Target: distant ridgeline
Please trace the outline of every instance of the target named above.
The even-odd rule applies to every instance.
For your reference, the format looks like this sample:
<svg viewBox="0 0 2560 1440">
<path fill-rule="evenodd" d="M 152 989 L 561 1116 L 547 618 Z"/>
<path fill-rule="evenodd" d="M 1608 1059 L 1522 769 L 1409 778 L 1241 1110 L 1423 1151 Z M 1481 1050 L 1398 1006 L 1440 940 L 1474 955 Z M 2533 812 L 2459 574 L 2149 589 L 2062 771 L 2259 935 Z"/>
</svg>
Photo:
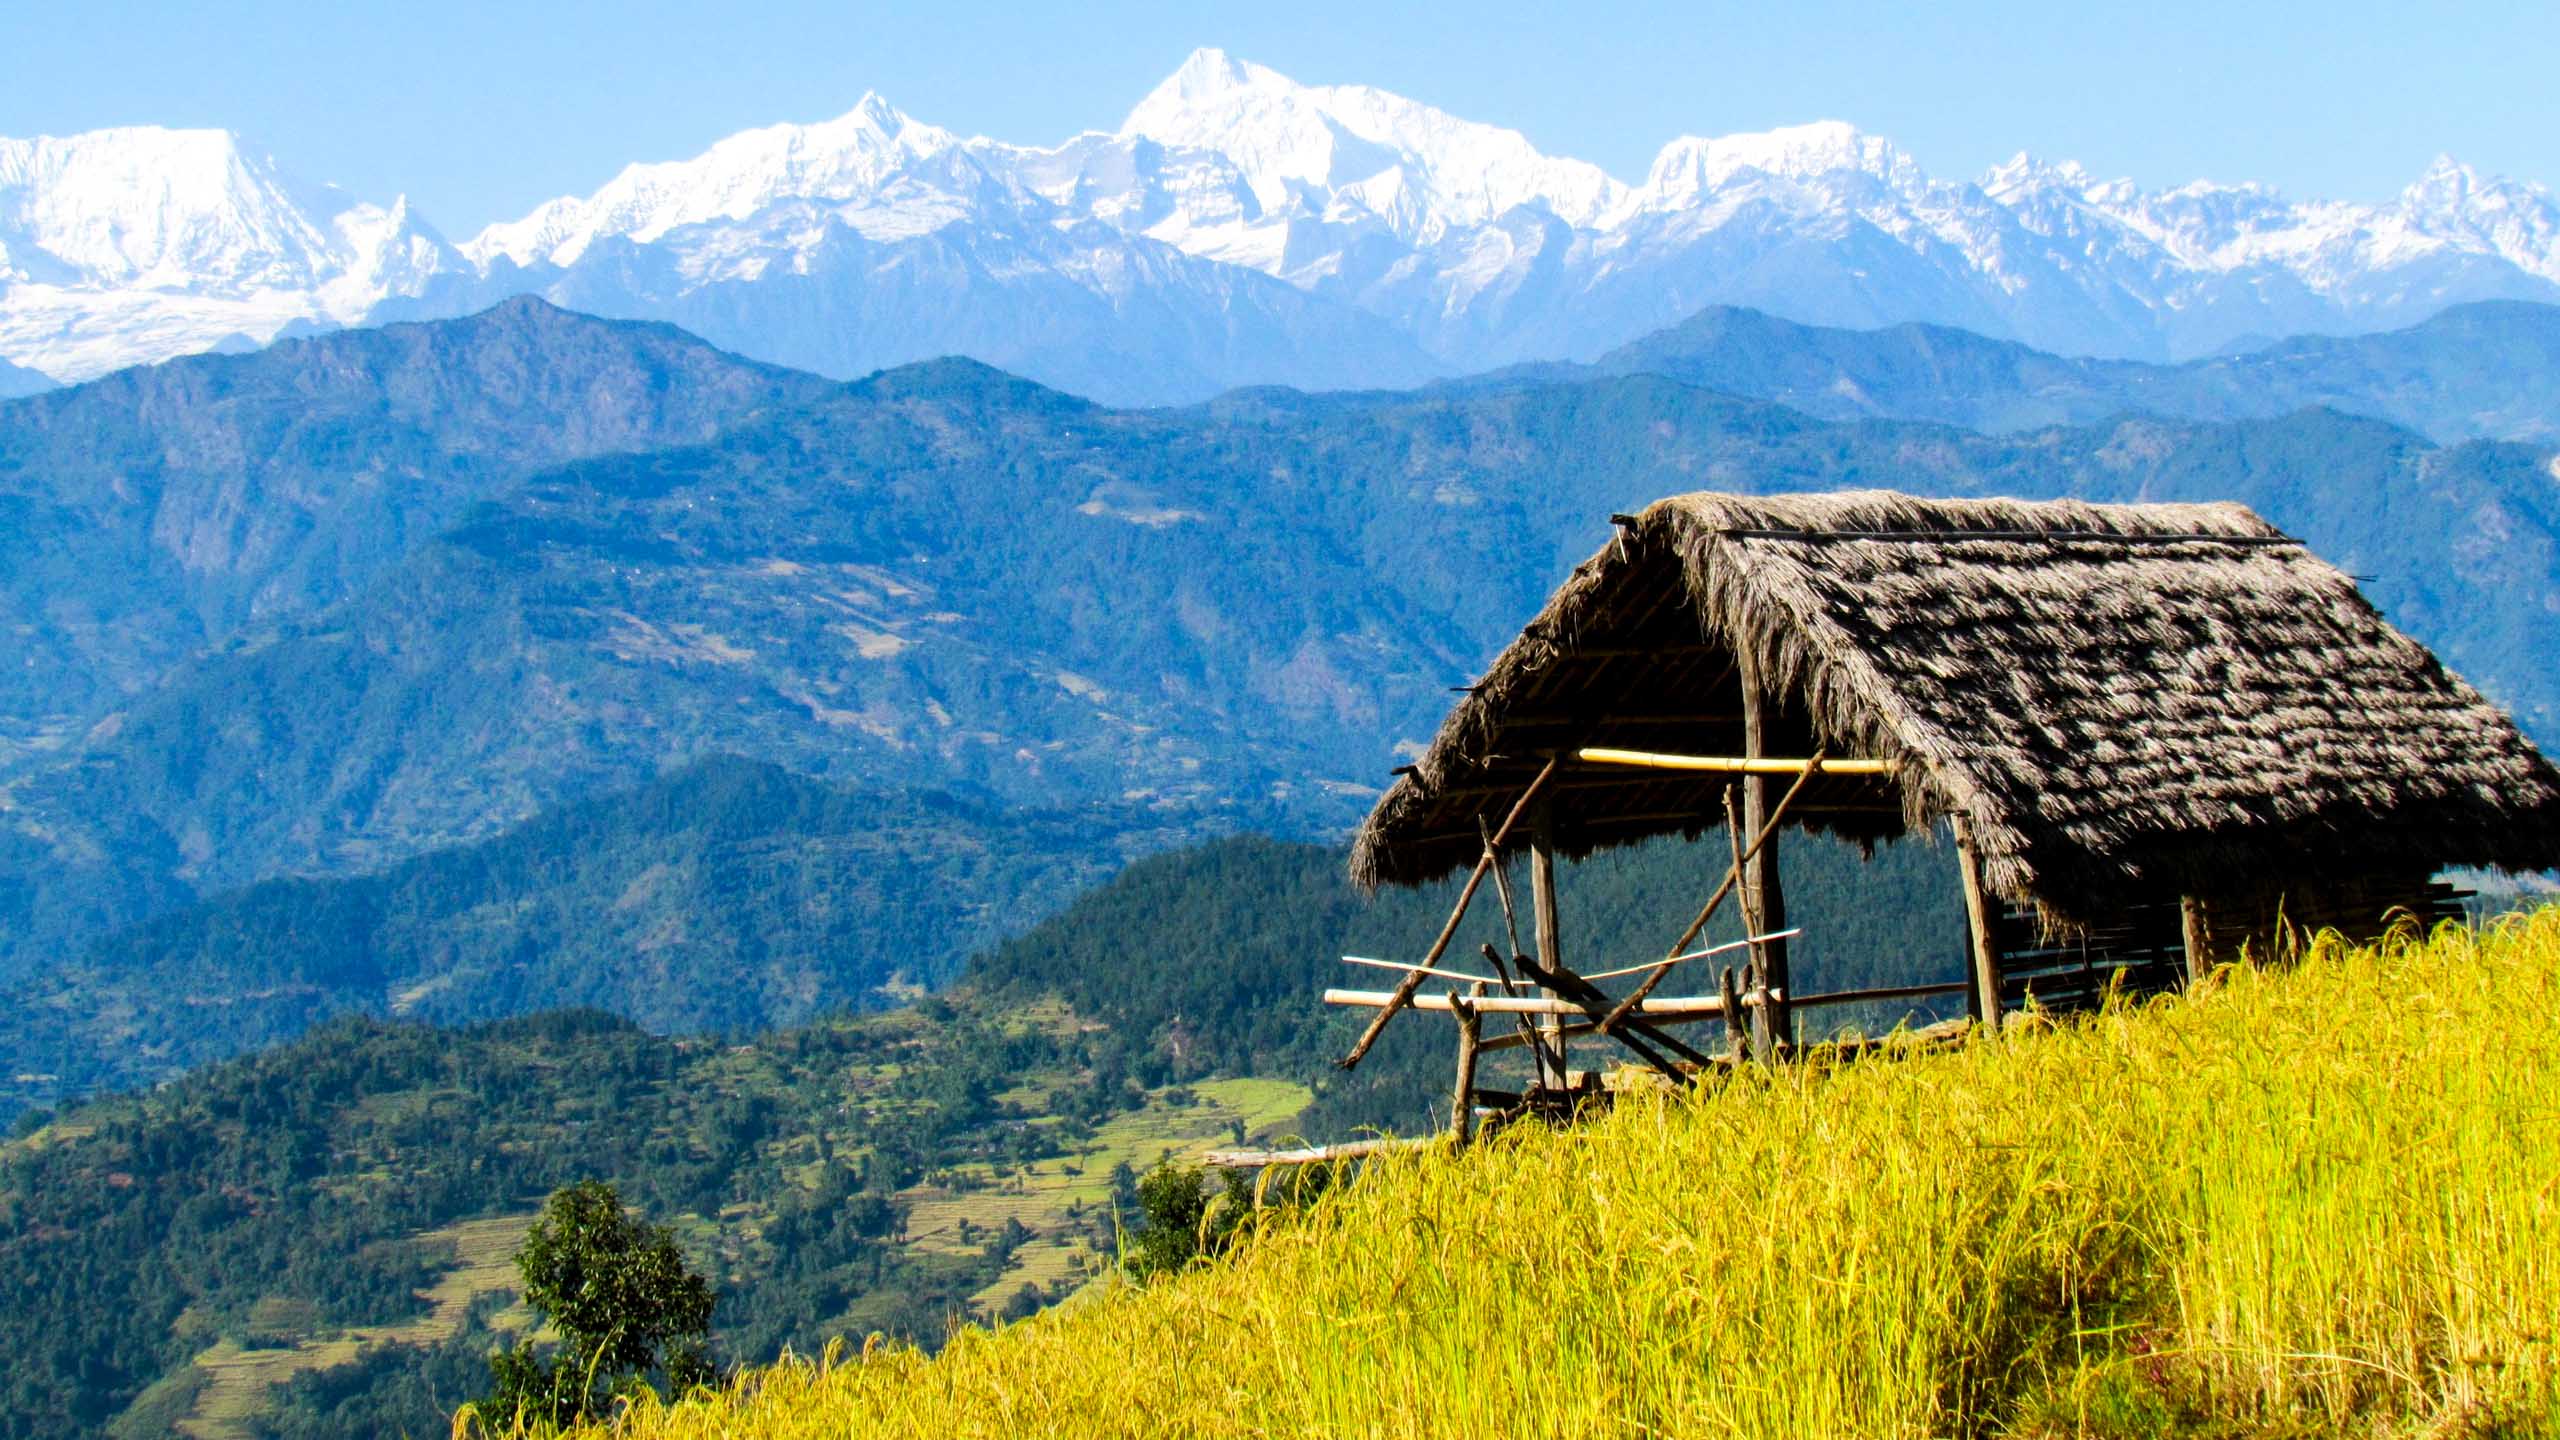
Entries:
<svg viewBox="0 0 2560 1440">
<path fill-rule="evenodd" d="M 338 1013 L 463 1023 L 568 1007 L 598 1007 L 660 1032 L 736 1032 L 885 1006 L 948 983 L 970 951 L 1020 930 L 1109 875 L 1133 853 L 1180 837 L 1107 807 L 1067 816 L 880 789 L 831 787 L 758 762 L 705 761 L 633 790 L 561 807 L 491 840 L 434 852 L 367 877 L 268 880 L 125 929 L 0 990 L 0 1121 L 26 1105 L 166 1080 L 192 1066 L 288 1039 Z"/>
<path fill-rule="evenodd" d="M 723 1287 L 717 1338 L 729 1359 L 752 1360 L 877 1328 L 933 1342 L 948 1314 L 986 1315 L 1053 1297 L 1110 1237 L 1114 1170 L 1249 1134 L 1342 1133 L 1362 1124 L 1428 1125 L 1447 1057 L 1418 1034 L 1394 1037 L 1353 1077 L 1330 1070 L 1353 1028 L 1315 1002 L 1345 953 L 1412 953 L 1438 928 L 1444 897 L 1397 891 L 1367 902 L 1349 887 L 1340 850 L 1244 837 L 1140 860 L 1048 921 L 972 960 L 947 1000 L 720 1044 L 658 1038 L 590 1011 L 446 1030 L 343 1017 L 309 1036 L 201 1069 L 140 1097 L 94 1101 L 0 1151 L 0 1413 L 0 1440 L 91 1434 L 184 1416 L 226 1384 L 280 1410 L 252 1427 L 261 1434 L 431 1433 L 466 1389 L 504 1311 L 506 1219 L 523 1219 L 552 1185 L 599 1176 L 678 1231 Z M 1866 865 L 1851 847 L 1804 844 L 1787 855 L 1796 893 L 1866 929 L 1809 936 L 1802 966 L 1855 980 L 1866 957 L 1939 956 L 1947 974 L 1961 969 L 1961 931 L 1944 864 L 1916 847 L 1888 847 Z M 1697 891 L 1715 847 L 1672 844 L 1604 854 L 1566 871 L 1562 902 L 1598 933 L 1625 933 L 1632 956 L 1662 939 L 1630 927 Z M 286 911 L 263 910 L 228 932 L 241 946 L 288 949 Z M 243 1346 L 266 1377 L 301 1376 L 270 1395 L 223 1366 Z M 706 966 L 661 977 L 705 1005 L 722 977 Z M 351 1334 L 378 1347 L 336 1369 L 314 1343 Z M 638 810 L 678 792 L 662 787 L 577 814 Z M 520 902 L 452 894 L 457 914 Z M 335 908 L 314 886 L 303 913 Z"/>
<path fill-rule="evenodd" d="M 690 760 L 727 753 L 862 787 L 949 792 L 995 808 L 1124 805 L 1139 833 L 1094 840 L 1104 854 L 1247 825 L 1340 834 L 1465 682 L 1619 511 L 1664 493 L 1882 485 L 1924 494 L 2239 499 L 2356 573 L 2384 611 L 2548 739 L 2560 723 L 2560 499 L 2546 450 L 2490 439 L 2443 446 L 2389 423 L 2321 409 L 2238 421 L 2115 416 L 2119 405 L 2229 415 L 2317 400 L 2461 434 L 2550 435 L 2551 310 L 2474 306 L 2399 335 L 2302 342 L 2166 373 L 2058 359 L 1945 331 L 1836 332 L 1719 311 L 1595 366 L 1398 394 L 1241 393 L 1186 411 L 1110 411 L 961 360 L 913 366 L 844 386 L 736 360 L 668 327 L 605 322 L 521 300 L 469 319 L 297 340 L 251 356 L 194 358 L 0 406 L 0 980 L 23 977 L 120 929 L 265 879 L 371 874 Z M 1988 426 L 2088 422 L 1997 437 L 1892 418 L 1916 413 Z M 1837 420 L 1700 386 L 1748 385 Z"/>
</svg>

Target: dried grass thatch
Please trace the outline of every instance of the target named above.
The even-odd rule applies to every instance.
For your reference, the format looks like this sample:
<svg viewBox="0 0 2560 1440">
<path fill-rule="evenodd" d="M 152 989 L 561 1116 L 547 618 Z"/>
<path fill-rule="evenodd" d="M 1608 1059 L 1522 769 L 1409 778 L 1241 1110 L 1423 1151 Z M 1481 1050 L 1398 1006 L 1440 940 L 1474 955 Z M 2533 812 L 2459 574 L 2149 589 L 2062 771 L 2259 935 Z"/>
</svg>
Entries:
<svg viewBox="0 0 2560 1440">
<path fill-rule="evenodd" d="M 2480 694 L 2381 618 L 2350 580 L 2242 506 L 1916 499 L 1883 491 L 1773 497 L 1695 493 L 1654 503 L 1579 568 L 1448 718 L 1430 751 L 1381 801 L 1359 835 L 1351 867 L 1359 883 L 1422 883 L 1475 858 L 1475 815 L 1514 796 L 1546 752 L 1592 743 L 1739 755 L 1739 656 L 1782 695 L 1786 744 L 1899 762 L 1893 781 L 1819 779 L 1806 795 L 1805 823 L 1870 837 L 1927 829 L 1948 815 L 1968 816 L 1991 888 L 2066 925 L 2160 893 L 2227 893 L 2241 877 L 2421 871 L 2454 864 L 2543 869 L 2560 862 L 2560 776 Z M 1721 777 L 1576 771 L 1556 794 L 1560 843 L 1567 854 L 1717 823 Z"/>
</svg>

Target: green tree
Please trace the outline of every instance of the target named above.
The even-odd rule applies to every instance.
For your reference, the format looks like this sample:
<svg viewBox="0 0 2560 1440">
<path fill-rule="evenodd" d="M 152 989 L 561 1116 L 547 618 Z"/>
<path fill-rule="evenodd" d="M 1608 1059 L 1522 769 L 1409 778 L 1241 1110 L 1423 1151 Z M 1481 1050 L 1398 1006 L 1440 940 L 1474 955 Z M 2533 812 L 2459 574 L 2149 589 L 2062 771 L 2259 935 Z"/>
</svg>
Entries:
<svg viewBox="0 0 2560 1440">
<path fill-rule="evenodd" d="M 1224 1184 L 1213 1194 L 1203 1169 L 1176 1165 L 1168 1159 L 1155 1166 L 1135 1187 L 1141 1223 L 1122 1237 L 1121 1262 L 1128 1274 L 1143 1279 L 1179 1271 L 1198 1260 L 1216 1258 L 1233 1245 L 1240 1224 L 1253 1208 L 1252 1190 L 1239 1171 L 1224 1171 Z"/>
<path fill-rule="evenodd" d="M 492 1392 L 479 1406 L 482 1416 L 502 1424 L 511 1418 L 539 1425 L 564 1426 L 594 1415 L 604 1400 L 658 1377 L 680 1391 L 714 1378 L 705 1342 L 716 1297 L 708 1281 L 689 1267 L 668 1228 L 639 1220 L 625 1211 L 612 1185 L 587 1180 L 558 1190 L 550 1197 L 516 1257 L 526 1302 L 543 1315 L 563 1342 L 546 1354 L 518 1344 L 491 1355 Z"/>
</svg>

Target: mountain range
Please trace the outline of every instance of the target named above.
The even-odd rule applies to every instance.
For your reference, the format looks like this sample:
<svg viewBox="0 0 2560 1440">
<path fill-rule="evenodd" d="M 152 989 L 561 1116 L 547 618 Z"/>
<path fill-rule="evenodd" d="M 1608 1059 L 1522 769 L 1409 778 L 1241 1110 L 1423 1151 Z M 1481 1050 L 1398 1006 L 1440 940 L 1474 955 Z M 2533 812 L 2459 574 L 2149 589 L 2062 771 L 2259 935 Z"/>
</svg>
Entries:
<svg viewBox="0 0 2560 1440">
<path fill-rule="evenodd" d="M 2289 200 L 2261 185 L 2198 183 L 2157 191 L 2024 156 L 1967 182 L 1936 178 L 1890 141 L 1832 120 L 1752 134 L 1672 139 L 1639 181 L 1537 150 L 1524 136 L 1362 85 L 1309 85 L 1204 48 L 1140 101 L 1117 128 L 1038 148 L 973 138 L 908 117 L 874 94 L 837 119 L 733 134 L 691 159 L 644 163 L 455 244 L 399 200 L 383 206 L 307 185 L 227 132 L 123 129 L 0 143 L 0 360 L 57 381 L 344 324 L 458 315 L 525 292 L 602 316 L 668 319 L 744 355 L 839 378 L 954 353 L 1115 405 L 1190 401 L 1242 384 L 1384 387 L 1533 360 L 1588 360 L 1711 305 L 1748 305 L 1806 323 L 1871 327 L 1915 320 L 2065 354 L 2169 362 L 2255 347 L 2275 337 L 2402 328 L 2466 300 L 2560 300 L 2560 206 L 2542 187 L 2486 177 L 2446 158 L 2385 203 Z M 0 372 L 0 387 L 32 389 L 34 378 Z"/>
<path fill-rule="evenodd" d="M 0 766 L 0 981 L 172 907 L 275 876 L 364 874 L 501 831 L 552 805 L 725 753 L 856 786 L 946 790 L 977 806 L 1122 807 L 1134 849 L 1245 826 L 1328 834 L 1352 821 L 1465 680 L 1606 531 L 1605 516 L 1677 490 L 1889 486 L 1922 493 L 2244 500 L 2369 582 L 2376 603 L 2546 737 L 2560 715 L 2546 657 L 2560 649 L 2560 515 L 2548 450 L 2493 440 L 2443 446 L 2389 422 L 2320 409 L 2236 421 L 2127 414 L 1997 436 L 1901 418 L 1826 419 L 1672 377 L 1757 370 L 1780 388 L 1860 374 L 1868 406 L 1944 404 L 1909 366 L 1912 334 L 1856 338 L 1730 314 L 1591 370 L 1362 395 L 1253 390 L 1185 410 L 1111 410 L 960 359 L 914 365 L 843 385 L 743 361 L 666 327 L 597 320 L 521 299 L 467 319 L 307 337 L 251 355 L 201 357 L 0 405 L 0 669 L 11 750 Z M 1767 366 L 1719 358 L 1720 336 L 1810 354 Z M 2453 381 L 2433 388 L 2448 411 L 2507 405 L 2503 378 L 2484 402 Z M 2026 403 L 1985 379 L 1965 403 L 1997 411 Z"/>
</svg>

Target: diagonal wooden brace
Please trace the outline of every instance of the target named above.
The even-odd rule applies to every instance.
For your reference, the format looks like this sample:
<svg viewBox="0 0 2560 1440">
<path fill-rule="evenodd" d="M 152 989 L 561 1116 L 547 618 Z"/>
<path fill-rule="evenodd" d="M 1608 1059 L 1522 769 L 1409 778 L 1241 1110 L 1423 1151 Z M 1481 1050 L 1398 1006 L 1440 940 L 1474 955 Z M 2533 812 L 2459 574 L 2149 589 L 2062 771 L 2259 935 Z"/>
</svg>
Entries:
<svg viewBox="0 0 2560 1440">
<path fill-rule="evenodd" d="M 1476 892 L 1499 853 L 1499 847 L 1560 768 L 1562 757 L 1553 755 L 1521 795 L 1487 845 L 1456 902 L 1448 920 L 1423 961 L 1425 967 L 1435 964 L 1446 951 Z M 1371 1049 L 1388 1022 L 1407 1005 L 1426 977 L 1419 969 L 1400 982 L 1388 1006 L 1382 1007 L 1338 1066 L 1346 1071 L 1355 1067 Z"/>
<path fill-rule="evenodd" d="M 1727 896 L 1732 893 L 1740 881 L 1742 868 L 1777 831 L 1792 802 L 1817 773 L 1827 752 L 1818 748 L 1812 760 L 1770 813 L 1766 822 L 1726 873 L 1723 881 L 1680 937 L 1670 947 L 1669 955 L 1676 958 L 1702 930 Z M 1667 958 L 1598 1023 L 1601 1033 L 1610 1034 L 1627 1019 L 1673 969 L 1673 961 Z"/>
</svg>

